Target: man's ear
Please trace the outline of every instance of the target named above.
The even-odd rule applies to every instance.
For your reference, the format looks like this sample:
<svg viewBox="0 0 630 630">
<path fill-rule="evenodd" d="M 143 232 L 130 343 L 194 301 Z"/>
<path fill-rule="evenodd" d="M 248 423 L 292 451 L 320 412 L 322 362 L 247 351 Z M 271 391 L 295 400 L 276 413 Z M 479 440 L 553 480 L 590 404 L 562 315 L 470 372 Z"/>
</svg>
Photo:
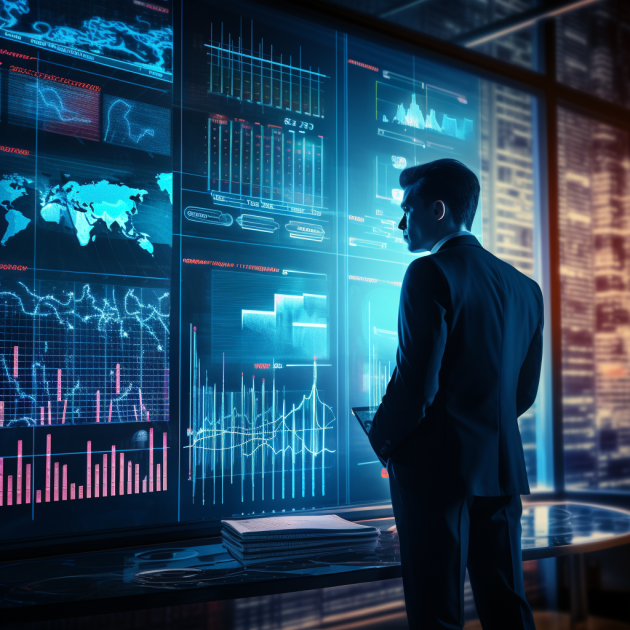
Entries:
<svg viewBox="0 0 630 630">
<path fill-rule="evenodd" d="M 445 214 L 445 204 L 442 200 L 437 200 L 436 202 L 435 200 L 433 211 L 437 219 L 438 220 L 442 220 L 444 218 Z"/>
</svg>

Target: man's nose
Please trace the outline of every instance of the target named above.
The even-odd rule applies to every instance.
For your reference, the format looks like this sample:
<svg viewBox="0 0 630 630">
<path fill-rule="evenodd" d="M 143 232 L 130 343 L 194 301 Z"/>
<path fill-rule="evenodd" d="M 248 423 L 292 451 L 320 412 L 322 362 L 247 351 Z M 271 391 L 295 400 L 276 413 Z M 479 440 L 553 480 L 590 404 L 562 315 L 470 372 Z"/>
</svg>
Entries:
<svg viewBox="0 0 630 630">
<path fill-rule="evenodd" d="M 404 231 L 407 227 L 406 219 L 406 215 L 404 213 L 403 216 L 397 228 Z"/>
</svg>

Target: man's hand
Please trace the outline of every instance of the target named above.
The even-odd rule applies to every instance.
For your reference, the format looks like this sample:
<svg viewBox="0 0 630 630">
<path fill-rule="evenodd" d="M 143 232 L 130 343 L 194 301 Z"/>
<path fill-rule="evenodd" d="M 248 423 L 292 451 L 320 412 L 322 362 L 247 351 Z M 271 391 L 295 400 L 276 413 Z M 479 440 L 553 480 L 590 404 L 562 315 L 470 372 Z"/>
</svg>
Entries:
<svg viewBox="0 0 630 630">
<path fill-rule="evenodd" d="M 372 429 L 369 433 L 370 442 L 376 454 L 383 460 L 387 460 L 393 451 L 415 432 L 438 391 L 438 376 L 446 343 L 447 331 L 445 317 L 449 296 L 448 286 L 439 268 L 429 257 L 418 258 L 410 264 L 405 275 L 401 291 L 398 328 L 399 345 L 395 370 L 387 387 L 386 393 L 373 419 Z"/>
</svg>

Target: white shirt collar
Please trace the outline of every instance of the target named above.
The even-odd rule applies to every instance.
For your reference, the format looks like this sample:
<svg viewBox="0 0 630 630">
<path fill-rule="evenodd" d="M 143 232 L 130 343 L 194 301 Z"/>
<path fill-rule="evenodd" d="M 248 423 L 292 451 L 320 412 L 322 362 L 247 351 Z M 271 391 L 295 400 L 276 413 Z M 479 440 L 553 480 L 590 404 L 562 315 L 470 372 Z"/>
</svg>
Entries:
<svg viewBox="0 0 630 630">
<path fill-rule="evenodd" d="M 430 252 L 432 254 L 436 253 L 441 247 L 445 243 L 452 238 L 464 235 L 472 235 L 472 232 L 465 229 L 459 231 L 451 233 L 446 236 L 436 243 L 433 247 Z"/>
</svg>

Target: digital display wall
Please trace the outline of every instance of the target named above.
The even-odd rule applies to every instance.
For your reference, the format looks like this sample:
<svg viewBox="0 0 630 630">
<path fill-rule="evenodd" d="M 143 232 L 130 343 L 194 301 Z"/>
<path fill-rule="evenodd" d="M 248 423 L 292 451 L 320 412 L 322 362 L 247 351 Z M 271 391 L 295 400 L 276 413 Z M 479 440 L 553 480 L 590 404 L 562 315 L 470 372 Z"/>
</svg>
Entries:
<svg viewBox="0 0 630 630">
<path fill-rule="evenodd" d="M 5 540 L 185 522 L 388 500 L 388 480 L 362 432 L 350 417 L 350 407 L 378 403 L 396 362 L 398 293 L 410 256 L 397 228 L 402 194 L 397 178 L 404 167 L 444 157 L 459 158 L 482 178 L 480 79 L 432 61 L 293 18 L 257 5 L 186 2 L 47 2 L 4 2 L 0 26 L 0 191 L 0 512 Z M 471 230 L 483 239 L 483 205 Z"/>
</svg>

